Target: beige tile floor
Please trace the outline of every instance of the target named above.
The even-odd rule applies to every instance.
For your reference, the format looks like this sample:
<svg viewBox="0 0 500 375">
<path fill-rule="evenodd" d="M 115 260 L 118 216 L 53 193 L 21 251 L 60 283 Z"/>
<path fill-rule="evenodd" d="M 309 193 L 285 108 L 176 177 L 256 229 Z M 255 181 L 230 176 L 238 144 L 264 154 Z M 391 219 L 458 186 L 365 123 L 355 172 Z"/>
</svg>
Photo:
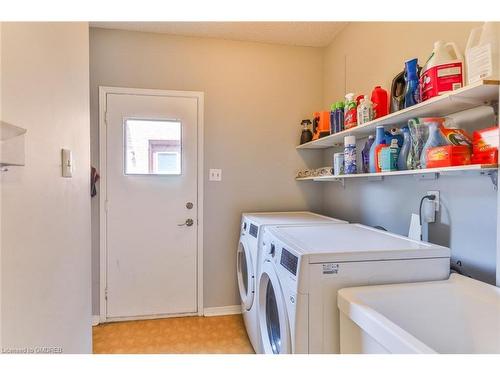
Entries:
<svg viewBox="0 0 500 375">
<path fill-rule="evenodd" d="M 93 328 L 93 353 L 98 354 L 156 354 L 160 353 L 179 354 L 249 354 L 254 352 L 248 338 L 241 315 L 229 315 L 213 317 L 188 317 L 135 321 L 101 324 Z"/>
</svg>

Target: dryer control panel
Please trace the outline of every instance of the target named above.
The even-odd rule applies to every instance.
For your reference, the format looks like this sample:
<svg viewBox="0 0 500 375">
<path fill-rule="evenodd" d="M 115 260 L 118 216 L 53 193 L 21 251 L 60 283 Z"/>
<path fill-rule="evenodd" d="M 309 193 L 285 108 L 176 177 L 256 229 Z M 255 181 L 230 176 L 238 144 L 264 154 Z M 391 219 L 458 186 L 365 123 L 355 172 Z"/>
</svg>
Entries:
<svg viewBox="0 0 500 375">
<path fill-rule="evenodd" d="M 290 252 L 284 248 L 282 248 L 281 255 L 280 264 L 286 269 L 294 275 L 296 276 L 297 274 L 298 257 L 294 255 Z"/>
<path fill-rule="evenodd" d="M 256 225 L 252 224 L 250 224 L 250 228 L 249 231 L 250 235 L 256 238 L 257 238 L 258 232 L 258 227 Z"/>
</svg>

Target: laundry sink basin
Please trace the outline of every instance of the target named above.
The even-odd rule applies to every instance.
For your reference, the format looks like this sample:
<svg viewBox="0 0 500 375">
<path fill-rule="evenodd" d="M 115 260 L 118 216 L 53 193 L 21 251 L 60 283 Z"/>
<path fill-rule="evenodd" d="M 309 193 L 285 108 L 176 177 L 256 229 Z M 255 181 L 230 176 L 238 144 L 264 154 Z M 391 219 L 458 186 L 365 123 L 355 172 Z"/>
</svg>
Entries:
<svg viewBox="0 0 500 375">
<path fill-rule="evenodd" d="M 448 280 L 429 282 L 346 288 L 338 292 L 338 306 L 340 310 L 340 329 L 341 353 L 500 353 L 500 288 L 457 274 L 452 274 Z"/>
</svg>

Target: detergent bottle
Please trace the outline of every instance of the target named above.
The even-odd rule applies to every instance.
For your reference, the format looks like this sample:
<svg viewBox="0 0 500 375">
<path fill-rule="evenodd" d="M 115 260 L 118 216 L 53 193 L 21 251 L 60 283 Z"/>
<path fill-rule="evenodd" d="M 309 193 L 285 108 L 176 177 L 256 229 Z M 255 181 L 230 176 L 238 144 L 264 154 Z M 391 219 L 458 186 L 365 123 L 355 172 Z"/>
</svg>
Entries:
<svg viewBox="0 0 500 375">
<path fill-rule="evenodd" d="M 369 96 L 364 96 L 360 101 L 360 103 L 357 108 L 357 119 L 358 125 L 360 125 L 368 122 L 374 119 L 374 111 L 373 104 L 369 98 L 367 97 Z"/>
<path fill-rule="evenodd" d="M 465 55 L 466 55 L 467 81 L 470 84 L 485 79 L 497 80 L 500 79 L 499 53 L 500 33 L 500 23 L 496 22 L 485 22 L 482 27 L 476 28 L 472 30 L 467 43 Z"/>
<path fill-rule="evenodd" d="M 405 63 L 405 80 L 404 103 L 404 108 L 407 108 L 419 103 L 420 101 L 419 79 L 418 74 L 418 61 L 415 57 L 415 59 L 407 60 Z"/>
<path fill-rule="evenodd" d="M 361 152 L 362 164 L 362 173 L 369 173 L 369 161 L 370 149 L 375 139 L 374 135 L 370 135 L 367 140 Z"/>
<path fill-rule="evenodd" d="M 381 144 L 385 144 L 386 140 L 385 139 L 385 133 L 384 126 L 377 126 L 376 128 L 376 132 L 375 139 L 372 144 L 370 148 L 369 157 L 369 172 L 371 173 L 375 173 L 376 171 L 376 150 L 377 146 Z"/>
<path fill-rule="evenodd" d="M 422 168 L 427 168 L 427 151 L 429 148 L 441 146 L 446 144 L 446 141 L 441 133 L 439 128 L 440 122 L 431 120 L 428 123 L 428 130 L 429 134 L 426 142 L 423 147 L 421 155 L 420 162 Z"/>
<path fill-rule="evenodd" d="M 354 97 L 354 93 L 350 93 L 345 96 L 346 102 L 345 100 L 344 115 L 344 127 L 345 129 L 349 129 L 354 127 L 357 126 L 357 103 Z"/>
<path fill-rule="evenodd" d="M 389 110 L 388 95 L 387 91 L 380 86 L 376 86 L 373 90 L 371 94 L 371 102 L 373 103 L 374 119 L 376 119 L 387 115 Z"/>
<path fill-rule="evenodd" d="M 447 92 L 455 90 L 463 87 L 464 79 L 463 64 L 464 66 L 463 58 L 455 43 L 451 42 L 435 41 L 434 48 L 422 71 L 420 79 L 421 93 L 421 99 L 424 101 Z"/>
</svg>

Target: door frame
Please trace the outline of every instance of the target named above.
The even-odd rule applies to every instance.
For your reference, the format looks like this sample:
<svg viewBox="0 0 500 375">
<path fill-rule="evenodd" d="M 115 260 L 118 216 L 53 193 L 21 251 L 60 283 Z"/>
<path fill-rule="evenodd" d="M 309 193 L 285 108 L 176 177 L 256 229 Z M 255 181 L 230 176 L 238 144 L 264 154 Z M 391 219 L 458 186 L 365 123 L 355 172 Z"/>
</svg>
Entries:
<svg viewBox="0 0 500 375">
<path fill-rule="evenodd" d="M 100 263 L 99 299 L 100 303 L 99 314 L 99 322 L 123 320 L 127 319 L 107 319 L 106 302 L 107 270 L 107 227 L 106 223 L 107 189 L 106 167 L 107 143 L 106 134 L 107 112 L 107 94 L 158 96 L 165 96 L 197 99 L 197 215 L 198 225 L 196 226 L 197 232 L 197 308 L 196 314 L 180 314 L 184 315 L 194 315 L 203 316 L 204 312 L 203 297 L 203 235 L 204 161 L 203 143 L 204 137 L 204 92 L 149 89 L 103 86 L 99 86 L 99 162 L 100 184 L 99 204 L 100 230 L 99 243 Z M 143 318 L 157 318 L 177 315 L 168 314 L 161 316 L 157 315 L 140 317 Z"/>
</svg>

